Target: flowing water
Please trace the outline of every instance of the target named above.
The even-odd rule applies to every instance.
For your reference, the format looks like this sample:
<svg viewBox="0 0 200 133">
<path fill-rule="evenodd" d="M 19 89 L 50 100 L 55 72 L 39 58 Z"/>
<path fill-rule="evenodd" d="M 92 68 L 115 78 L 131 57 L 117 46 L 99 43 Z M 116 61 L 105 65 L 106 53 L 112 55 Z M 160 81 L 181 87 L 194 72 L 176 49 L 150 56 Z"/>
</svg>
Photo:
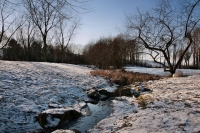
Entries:
<svg viewBox="0 0 200 133">
<path fill-rule="evenodd" d="M 105 118 L 111 114 L 112 112 L 111 100 L 107 99 L 109 100 L 103 101 L 99 101 L 98 104 L 94 104 L 88 103 L 88 107 L 85 108 L 85 112 L 86 111 L 88 115 L 86 116 L 81 117 L 78 119 L 71 121 L 69 122 L 71 123 L 66 123 L 63 128 L 66 129 L 75 129 L 79 131 L 81 131 L 81 133 L 85 133 L 88 130 L 94 126 L 101 120 Z"/>
</svg>

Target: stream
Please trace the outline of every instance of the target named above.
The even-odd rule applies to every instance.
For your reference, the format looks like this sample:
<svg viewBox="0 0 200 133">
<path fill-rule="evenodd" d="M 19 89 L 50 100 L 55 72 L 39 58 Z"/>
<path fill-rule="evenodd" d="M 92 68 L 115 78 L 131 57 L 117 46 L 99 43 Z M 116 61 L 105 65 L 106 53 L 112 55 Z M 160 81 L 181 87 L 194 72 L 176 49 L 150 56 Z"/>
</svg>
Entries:
<svg viewBox="0 0 200 133">
<path fill-rule="evenodd" d="M 101 120 L 105 118 L 111 114 L 112 112 L 111 100 L 107 99 L 109 100 L 104 101 L 100 101 L 96 104 L 87 103 L 88 106 L 85 108 L 84 109 L 85 112 L 86 110 L 87 116 L 84 116 L 72 121 L 69 123 L 64 124 L 62 128 L 65 129 L 75 129 L 81 132 L 82 133 L 87 133 L 85 132 L 94 126 Z"/>
<path fill-rule="evenodd" d="M 101 100 L 96 104 L 91 103 L 87 103 L 87 106 L 82 109 L 81 108 L 81 113 L 84 115 L 76 119 L 74 119 L 64 123 L 59 129 L 64 129 L 64 130 L 68 129 L 76 131 L 80 131 L 81 133 L 85 133 L 90 129 L 94 127 L 98 122 L 107 117 L 109 117 L 113 110 L 111 103 L 111 101 L 114 97 L 129 96 L 138 96 L 139 94 L 139 93 L 132 90 L 131 87 L 133 86 L 120 86 L 115 92 L 111 93 L 106 92 L 104 91 L 100 91 L 100 94 L 103 95 L 105 94 L 109 96 L 106 97 L 111 97 L 106 100 Z M 53 130 L 49 129 L 47 131 L 43 130 L 43 131 L 39 133 L 48 133 Z"/>
<path fill-rule="evenodd" d="M 79 118 L 75 120 L 71 121 L 70 122 L 65 124 L 62 128 L 65 129 L 69 129 L 73 130 L 74 129 L 79 131 L 82 133 L 86 133 L 87 131 L 88 130 L 95 126 L 99 121 L 107 117 L 111 114 L 113 109 L 112 110 L 111 101 L 112 97 L 131 96 L 135 95 L 134 94 L 132 89 L 130 88 L 133 86 L 120 86 L 122 87 L 118 87 L 118 89 L 114 92 L 110 98 L 105 101 L 101 100 L 96 104 L 88 103 L 87 102 L 87 107 L 84 108 L 83 111 L 86 112 L 87 115 Z"/>
</svg>

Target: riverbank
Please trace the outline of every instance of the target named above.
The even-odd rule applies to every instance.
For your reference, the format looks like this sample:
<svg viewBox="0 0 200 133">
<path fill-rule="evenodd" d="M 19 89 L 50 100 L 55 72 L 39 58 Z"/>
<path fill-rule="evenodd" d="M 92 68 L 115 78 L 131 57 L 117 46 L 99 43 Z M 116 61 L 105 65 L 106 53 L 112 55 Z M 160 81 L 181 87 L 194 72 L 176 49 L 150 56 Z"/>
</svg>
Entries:
<svg viewBox="0 0 200 133">
<path fill-rule="evenodd" d="M 185 75 L 184 77 L 176 78 L 166 78 L 158 80 L 150 81 L 142 83 L 147 88 L 154 90 L 150 93 L 143 94 L 141 98 L 129 97 L 121 97 L 111 102 L 114 108 L 114 112 L 107 118 L 100 121 L 94 128 L 89 130 L 89 133 L 109 133 L 113 132 L 118 133 L 125 133 L 138 132 L 147 133 L 176 132 L 188 132 L 196 133 L 200 132 L 200 95 L 200 70 L 188 70 L 186 69 L 182 70 Z M 162 69 L 156 68 L 156 70 L 152 71 L 153 68 L 142 68 L 135 67 L 125 69 L 129 71 L 144 73 L 148 72 L 152 74 L 161 75 L 165 74 Z"/>
<path fill-rule="evenodd" d="M 63 118 L 66 116 L 60 116 L 63 114 L 55 114 L 56 112 L 65 114 L 70 111 L 73 113 L 72 111 L 77 112 L 77 114 L 81 113 L 81 109 L 87 105 L 92 99 L 88 97 L 86 92 L 94 87 L 98 89 L 102 88 L 111 90 L 115 89 L 115 86 L 110 87 L 108 80 L 98 77 L 91 76 L 90 72 L 92 69 L 85 67 L 74 65 L 67 64 L 63 64 L 40 62 L 29 62 L 7 61 L 0 61 L 0 73 L 1 71 L 0 80 L 0 132 L 12 132 L 19 133 L 32 132 L 42 130 L 42 126 L 46 128 L 48 127 L 55 126 L 60 123 L 58 116 Z M 37 123 L 39 119 L 41 124 Z M 46 119 L 50 123 L 46 123 Z"/>
</svg>

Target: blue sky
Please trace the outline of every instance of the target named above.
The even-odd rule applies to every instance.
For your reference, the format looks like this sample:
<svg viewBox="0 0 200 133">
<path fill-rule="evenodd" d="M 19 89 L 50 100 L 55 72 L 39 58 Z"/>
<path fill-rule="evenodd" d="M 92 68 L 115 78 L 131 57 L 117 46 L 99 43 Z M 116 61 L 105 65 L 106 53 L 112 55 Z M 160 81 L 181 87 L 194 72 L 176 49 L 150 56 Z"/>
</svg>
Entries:
<svg viewBox="0 0 200 133">
<path fill-rule="evenodd" d="M 159 0 L 92 0 L 87 3 L 87 7 L 92 8 L 92 11 L 88 13 L 85 13 L 81 15 L 81 25 L 77 32 L 77 33 L 73 40 L 74 43 L 77 44 L 85 45 L 92 41 L 94 41 L 100 38 L 101 37 L 114 36 L 120 33 L 120 29 L 124 29 L 125 14 L 133 13 L 136 12 L 137 8 L 138 8 L 142 11 L 148 10 L 154 7 L 158 4 Z"/>
</svg>

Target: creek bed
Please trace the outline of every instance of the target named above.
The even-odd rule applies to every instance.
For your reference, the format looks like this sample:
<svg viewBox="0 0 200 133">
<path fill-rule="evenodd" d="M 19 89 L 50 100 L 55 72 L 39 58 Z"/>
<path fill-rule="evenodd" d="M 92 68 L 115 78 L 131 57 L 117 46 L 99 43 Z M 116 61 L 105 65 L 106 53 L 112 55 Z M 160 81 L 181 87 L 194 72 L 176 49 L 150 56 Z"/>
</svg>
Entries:
<svg viewBox="0 0 200 133">
<path fill-rule="evenodd" d="M 86 116 L 81 117 L 75 120 L 69 122 L 63 125 L 62 129 L 75 129 L 79 131 L 81 131 L 81 133 L 85 133 L 88 130 L 93 127 L 101 120 L 109 116 L 112 112 L 111 100 L 107 99 L 109 100 L 104 101 L 100 101 L 96 104 L 87 103 L 88 107 L 85 108 L 86 111 L 88 111 L 88 115 Z"/>
</svg>

